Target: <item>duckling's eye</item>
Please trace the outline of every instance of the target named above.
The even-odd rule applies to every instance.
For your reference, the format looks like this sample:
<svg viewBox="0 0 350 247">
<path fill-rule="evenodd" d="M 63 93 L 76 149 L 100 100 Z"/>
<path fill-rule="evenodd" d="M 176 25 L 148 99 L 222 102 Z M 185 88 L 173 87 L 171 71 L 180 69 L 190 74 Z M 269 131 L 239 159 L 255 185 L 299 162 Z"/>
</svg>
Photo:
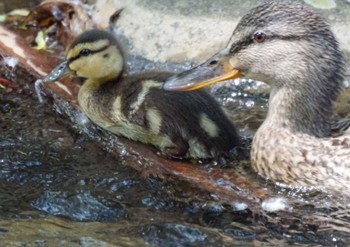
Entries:
<svg viewBox="0 0 350 247">
<path fill-rule="evenodd" d="M 267 36 L 264 32 L 260 31 L 258 31 L 254 33 L 253 37 L 254 41 L 258 42 L 259 43 L 264 42 L 266 40 Z"/>
<path fill-rule="evenodd" d="M 89 49 L 82 49 L 79 54 L 82 56 L 87 56 L 91 54 L 91 50 Z"/>
<path fill-rule="evenodd" d="M 213 60 L 209 62 L 209 65 L 216 65 L 218 62 L 218 60 Z"/>
</svg>

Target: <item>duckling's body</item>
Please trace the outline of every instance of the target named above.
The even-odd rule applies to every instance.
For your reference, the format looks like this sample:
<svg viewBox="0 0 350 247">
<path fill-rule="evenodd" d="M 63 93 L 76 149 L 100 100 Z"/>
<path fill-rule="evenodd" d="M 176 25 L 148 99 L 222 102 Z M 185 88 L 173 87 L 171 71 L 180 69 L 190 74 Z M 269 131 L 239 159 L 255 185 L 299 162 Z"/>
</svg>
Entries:
<svg viewBox="0 0 350 247">
<path fill-rule="evenodd" d="M 166 92 L 162 88 L 164 80 L 169 77 L 169 73 L 152 73 L 135 76 L 129 76 L 124 78 L 120 76 L 123 70 L 123 57 L 118 44 L 113 35 L 105 31 L 97 30 L 90 30 L 77 37 L 67 50 L 67 66 L 80 77 L 86 78 L 84 83 L 79 90 L 78 101 L 82 109 L 92 121 L 101 127 L 113 133 L 138 141 L 156 146 L 167 155 L 172 157 L 201 158 L 211 158 L 223 155 L 228 155 L 231 150 L 240 144 L 240 139 L 234 127 L 225 115 L 216 101 L 204 91 L 193 93 Z"/>
<path fill-rule="evenodd" d="M 194 94 L 186 92 L 182 93 L 167 92 L 162 90 L 163 82 L 170 74 L 164 74 L 146 79 L 147 75 L 142 75 L 142 79 L 130 77 L 117 83 L 113 80 L 95 88 L 93 82 L 86 81 L 79 91 L 78 100 L 83 110 L 94 123 L 111 132 L 133 140 L 151 144 L 158 147 L 168 155 L 176 157 L 210 158 L 225 155 L 240 142 L 237 134 L 231 124 L 213 98 L 203 91 L 199 91 Z"/>
<path fill-rule="evenodd" d="M 271 86 L 271 90 L 267 117 L 254 136 L 251 153 L 252 165 L 257 172 L 265 177 L 294 186 L 319 186 L 345 193 L 350 194 L 346 189 L 350 181 L 350 131 L 345 132 L 342 136 L 331 138 L 331 116 L 334 103 L 341 89 L 344 76 L 344 62 L 337 42 L 327 23 L 310 8 L 296 1 L 268 1 L 253 9 L 241 19 L 233 34 L 228 47 L 203 64 L 189 71 L 172 78 L 165 84 L 165 88 L 172 90 L 177 89 L 183 90 L 194 89 L 216 82 L 243 75 L 249 78 L 266 82 Z M 214 71 L 206 80 L 193 78 L 193 75 L 199 74 L 199 70 L 208 71 Z M 229 72 L 222 74 L 222 67 L 231 68 Z"/>
</svg>

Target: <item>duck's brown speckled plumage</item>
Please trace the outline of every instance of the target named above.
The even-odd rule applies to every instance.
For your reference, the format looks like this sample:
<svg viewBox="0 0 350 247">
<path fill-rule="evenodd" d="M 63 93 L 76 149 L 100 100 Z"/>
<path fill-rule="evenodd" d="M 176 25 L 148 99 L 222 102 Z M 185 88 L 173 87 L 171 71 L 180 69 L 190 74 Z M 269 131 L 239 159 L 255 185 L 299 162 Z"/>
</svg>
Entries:
<svg viewBox="0 0 350 247">
<path fill-rule="evenodd" d="M 311 8 L 296 1 L 268 1 L 253 9 L 243 17 L 237 26 L 226 49 L 193 70 L 210 67 L 212 71 L 219 71 L 215 66 L 221 65 L 222 61 L 228 61 L 230 66 L 249 78 L 264 81 L 271 85 L 268 114 L 264 122 L 255 134 L 252 145 L 251 157 L 253 168 L 263 176 L 286 184 L 298 186 L 318 186 L 350 194 L 346 189 L 350 181 L 350 131 L 346 132 L 341 136 L 334 138 L 330 138 L 331 126 L 331 116 L 333 104 L 341 89 L 344 72 L 344 62 L 337 42 L 327 23 Z M 205 84 L 192 76 L 190 71 L 169 80 L 164 87 L 175 90 L 177 84 L 181 90 L 187 89 L 180 83 L 187 78 L 193 80 L 192 84 L 198 85 Z M 261 32 L 264 36 L 261 40 Z"/>
<path fill-rule="evenodd" d="M 136 76 L 121 77 L 123 69 L 123 56 L 118 43 L 113 34 L 100 30 L 91 30 L 79 35 L 68 48 L 66 57 L 68 66 L 76 75 L 85 79 L 84 83 L 80 89 L 78 97 L 79 104 L 83 110 L 94 123 L 111 132 L 131 139 L 156 146 L 167 155 L 172 157 L 201 158 L 213 158 L 223 155 L 228 155 L 232 149 L 240 145 L 241 141 L 234 127 L 215 100 L 204 91 L 199 91 L 194 94 L 186 92 L 181 93 L 164 91 L 162 87 L 164 80 L 169 77 L 169 73 L 146 73 Z"/>
</svg>

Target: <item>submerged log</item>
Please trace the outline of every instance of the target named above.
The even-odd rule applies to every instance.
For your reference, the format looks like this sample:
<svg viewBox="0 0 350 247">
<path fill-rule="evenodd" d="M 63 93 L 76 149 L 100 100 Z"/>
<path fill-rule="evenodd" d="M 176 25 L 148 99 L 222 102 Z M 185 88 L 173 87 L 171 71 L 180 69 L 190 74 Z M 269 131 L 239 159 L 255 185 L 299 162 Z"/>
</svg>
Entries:
<svg viewBox="0 0 350 247">
<path fill-rule="evenodd" d="M 104 149 L 114 153 L 127 165 L 138 171 L 144 176 L 153 176 L 172 181 L 181 182 L 186 182 L 189 186 L 188 190 L 194 189 L 215 195 L 220 201 L 230 203 L 236 200 L 242 201 L 248 203 L 252 206 L 268 196 L 265 191 L 259 188 L 251 182 L 253 178 L 247 178 L 235 169 L 231 168 L 210 167 L 210 164 L 194 164 L 188 161 L 170 160 L 159 156 L 154 148 L 149 146 L 107 133 L 91 124 L 83 127 L 83 130 L 92 138 L 98 141 Z M 1 67 L 0 71 L 6 78 L 16 82 L 23 87 L 28 87 L 33 91 L 34 85 L 34 81 L 42 78 L 61 62 L 57 55 L 44 50 L 40 51 L 33 48 L 26 40 L 19 31 L 11 30 L 3 25 L 0 25 L 0 51 L 3 58 L 9 56 L 18 60 L 17 66 L 12 69 L 5 66 Z M 72 122 L 76 123 L 81 115 L 81 111 L 77 103 L 77 95 L 79 88 L 79 84 L 74 83 L 71 79 L 64 80 L 66 81 L 43 84 L 43 90 L 46 100 L 45 104 L 51 104 L 55 110 L 65 116 L 69 117 Z M 70 35 L 74 36 L 73 31 Z"/>
</svg>

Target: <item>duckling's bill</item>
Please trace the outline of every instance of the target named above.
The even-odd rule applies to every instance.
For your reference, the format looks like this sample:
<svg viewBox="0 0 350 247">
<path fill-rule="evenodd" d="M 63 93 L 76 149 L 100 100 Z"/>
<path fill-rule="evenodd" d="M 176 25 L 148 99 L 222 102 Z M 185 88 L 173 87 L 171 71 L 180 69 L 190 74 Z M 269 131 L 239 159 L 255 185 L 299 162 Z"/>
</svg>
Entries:
<svg viewBox="0 0 350 247">
<path fill-rule="evenodd" d="M 177 75 L 171 77 L 167 80 L 163 86 L 165 90 L 174 91 L 186 91 L 195 90 L 212 84 L 218 82 L 236 78 L 240 77 L 240 70 L 232 67 L 229 61 L 228 57 L 221 52 L 211 58 L 202 64 L 187 71 L 181 73 Z"/>
<path fill-rule="evenodd" d="M 56 80 L 65 78 L 69 76 L 74 72 L 69 69 L 69 61 L 64 61 L 56 67 L 43 79 L 43 83 L 47 82 L 51 82 Z"/>
<path fill-rule="evenodd" d="M 53 69 L 48 75 L 41 80 L 41 79 L 36 80 L 35 83 L 35 91 L 37 95 L 39 102 L 42 103 L 43 101 L 43 99 L 41 95 L 41 87 L 40 89 L 41 84 L 55 81 L 59 79 L 61 79 L 65 78 L 69 76 L 74 73 L 69 68 L 69 61 L 64 61 Z"/>
</svg>

